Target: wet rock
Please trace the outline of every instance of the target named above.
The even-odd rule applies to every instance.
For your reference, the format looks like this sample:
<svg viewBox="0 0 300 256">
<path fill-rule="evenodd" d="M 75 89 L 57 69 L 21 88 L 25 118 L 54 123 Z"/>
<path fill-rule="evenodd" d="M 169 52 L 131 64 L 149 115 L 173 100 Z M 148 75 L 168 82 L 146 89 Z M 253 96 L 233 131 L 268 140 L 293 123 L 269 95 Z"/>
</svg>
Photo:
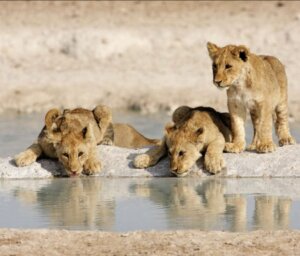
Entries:
<svg viewBox="0 0 300 256">
<path fill-rule="evenodd" d="M 224 154 L 227 165 L 226 170 L 216 176 L 221 177 L 300 177 L 300 145 L 288 146 L 278 148 L 274 153 L 264 154 L 258 154 L 254 152 L 246 152 L 239 154 Z M 99 146 L 98 153 L 103 165 L 102 171 L 98 176 L 109 177 L 160 177 L 173 176 L 169 171 L 169 160 L 166 158 L 159 162 L 156 166 L 145 169 L 135 169 L 132 165 L 132 161 L 136 155 L 147 151 L 147 149 L 132 150 L 109 146 Z M 11 157 L 0 159 L 0 178 L 13 178 L 17 179 L 26 178 L 50 178 L 54 176 L 59 176 L 63 169 L 61 165 L 55 160 L 43 159 L 27 167 L 16 167 Z M 212 176 L 203 169 L 202 159 L 200 159 L 188 176 L 196 176 L 205 177 Z"/>
</svg>

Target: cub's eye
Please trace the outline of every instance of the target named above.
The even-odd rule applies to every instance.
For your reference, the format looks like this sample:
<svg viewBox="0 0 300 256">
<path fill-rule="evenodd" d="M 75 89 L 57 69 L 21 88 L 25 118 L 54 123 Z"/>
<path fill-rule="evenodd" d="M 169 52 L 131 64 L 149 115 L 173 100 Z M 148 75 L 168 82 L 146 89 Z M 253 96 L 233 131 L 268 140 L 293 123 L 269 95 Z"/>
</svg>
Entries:
<svg viewBox="0 0 300 256">
<path fill-rule="evenodd" d="M 171 157 L 171 153 L 172 152 L 168 151 L 168 156 Z"/>
<path fill-rule="evenodd" d="M 212 66 L 212 67 L 214 70 L 217 69 L 217 65 L 214 63 Z"/>
<path fill-rule="evenodd" d="M 67 158 L 69 158 L 69 157 L 68 153 L 63 153 L 63 156 Z"/>
<path fill-rule="evenodd" d="M 226 64 L 225 67 L 225 69 L 229 69 L 233 67 L 232 66 L 228 64 Z"/>
<path fill-rule="evenodd" d="M 185 152 L 183 151 L 179 151 L 178 155 L 180 156 L 184 156 L 185 154 Z"/>
<path fill-rule="evenodd" d="M 78 155 L 78 157 L 81 157 L 84 153 L 83 152 L 79 152 Z"/>
</svg>

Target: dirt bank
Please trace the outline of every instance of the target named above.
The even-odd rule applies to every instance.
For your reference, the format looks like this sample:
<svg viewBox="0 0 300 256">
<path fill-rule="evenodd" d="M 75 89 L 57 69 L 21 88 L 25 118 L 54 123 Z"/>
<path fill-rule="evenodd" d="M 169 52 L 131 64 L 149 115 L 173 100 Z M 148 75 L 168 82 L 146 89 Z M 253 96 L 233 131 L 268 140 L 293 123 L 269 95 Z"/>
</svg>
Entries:
<svg viewBox="0 0 300 256">
<path fill-rule="evenodd" d="M 258 231 L 247 233 L 210 232 L 192 231 L 152 232 L 115 233 L 99 232 L 78 232 L 62 230 L 24 230 L 2 229 L 0 233 L 0 254 L 4 256 L 7 255 L 211 255 L 215 256 L 222 255 L 230 255 L 232 256 L 241 255 L 245 256 L 250 255 L 262 256 L 275 255 L 299 255 L 300 249 L 300 232 L 292 231 L 278 231 L 274 232 Z"/>
<path fill-rule="evenodd" d="M 98 103 L 104 103 L 116 108 L 126 108 L 150 112 L 173 109 L 180 104 L 215 106 L 219 109 L 226 109 L 225 93 L 217 90 L 212 84 L 211 64 L 206 49 L 206 42 L 211 41 L 221 45 L 229 43 L 244 44 L 250 47 L 253 52 L 275 55 L 286 65 L 289 81 L 291 116 L 300 119 L 299 85 L 300 75 L 298 62 L 300 50 L 300 2 L 168 2 L 136 2 L 0 2 L 0 63 L 1 67 L 0 78 L 0 111 L 14 110 L 23 112 L 44 111 L 53 106 L 73 107 L 78 106 L 91 107 Z"/>
</svg>

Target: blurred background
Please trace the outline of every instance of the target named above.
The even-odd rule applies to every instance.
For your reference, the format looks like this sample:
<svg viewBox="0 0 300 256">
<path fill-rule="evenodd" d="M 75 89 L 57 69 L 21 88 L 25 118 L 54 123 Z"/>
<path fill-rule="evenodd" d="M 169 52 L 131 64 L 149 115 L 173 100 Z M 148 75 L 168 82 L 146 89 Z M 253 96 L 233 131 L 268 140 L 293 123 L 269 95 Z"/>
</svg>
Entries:
<svg viewBox="0 0 300 256">
<path fill-rule="evenodd" d="M 0 111 L 34 112 L 43 112 L 54 106 L 70 108 L 78 106 L 91 108 L 100 103 L 109 105 L 115 109 L 127 109 L 150 113 L 161 111 L 170 111 L 182 104 L 195 105 L 209 105 L 221 110 L 226 110 L 226 97 L 225 92 L 217 90 L 212 83 L 211 62 L 206 51 L 206 42 L 210 41 L 222 46 L 229 43 L 247 45 L 254 53 L 275 55 L 285 64 L 289 80 L 289 101 L 291 118 L 296 119 L 300 116 L 299 96 L 300 18 L 300 2 L 263 2 L 259 1 L 209 2 L 170 1 L 94 2 L 83 1 L 79 2 L 29 1 L 31 2 L 0 2 Z"/>
<path fill-rule="evenodd" d="M 126 122 L 131 124 L 146 136 L 153 138 L 162 138 L 164 125 L 170 118 L 169 113 L 182 104 L 193 106 L 205 105 L 213 107 L 220 111 L 227 111 L 226 100 L 226 92 L 218 90 L 212 83 L 211 61 L 207 53 L 206 44 L 208 40 L 221 46 L 228 44 L 245 44 L 253 53 L 275 55 L 285 64 L 289 82 L 289 97 L 290 121 L 297 121 L 292 124 L 292 134 L 300 139 L 300 117 L 299 84 L 300 76 L 298 60 L 300 59 L 300 2 L 272 1 L 222 1 L 218 2 L 214 1 L 100 1 L 36 1 L 4 2 L 0 1 L 0 156 L 13 155 L 30 145 L 44 125 L 44 114 L 51 107 L 67 108 L 82 107 L 93 109 L 96 104 L 105 104 L 113 108 L 113 118 L 115 122 Z M 247 140 L 251 139 L 252 127 L 248 123 Z"/>
</svg>

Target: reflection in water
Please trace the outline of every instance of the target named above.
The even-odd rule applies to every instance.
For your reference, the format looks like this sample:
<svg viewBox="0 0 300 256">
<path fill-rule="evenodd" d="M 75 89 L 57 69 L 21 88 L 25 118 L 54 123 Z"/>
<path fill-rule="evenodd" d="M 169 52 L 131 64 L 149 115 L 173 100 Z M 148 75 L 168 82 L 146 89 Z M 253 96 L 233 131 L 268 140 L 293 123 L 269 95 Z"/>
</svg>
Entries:
<svg viewBox="0 0 300 256">
<path fill-rule="evenodd" d="M 299 201 L 293 201 L 288 196 L 280 197 L 272 195 L 272 191 L 280 186 L 277 179 L 274 184 L 272 180 L 268 181 L 269 194 L 257 194 L 235 191 L 234 187 L 241 188 L 243 179 L 236 180 L 222 179 L 180 179 L 176 178 L 130 179 L 115 179 L 91 177 L 86 178 L 64 179 L 56 179 L 44 181 L 35 180 L 25 181 L 0 181 L 0 194 L 1 198 L 11 197 L 10 205 L 6 203 L 5 207 L 11 207 L 10 211 L 14 211 L 17 204 L 24 211 L 30 209 L 23 221 L 35 223 L 34 227 L 62 228 L 73 229 L 89 229 L 113 231 L 126 231 L 138 229 L 167 229 L 189 229 L 243 231 L 258 229 L 272 230 L 290 228 L 290 210 L 299 211 Z M 14 220 L 2 212 L 0 227 L 12 227 Z M 264 181 L 252 179 L 252 187 L 257 191 L 264 186 Z M 299 186 L 299 181 L 288 184 L 293 194 Z M 283 179 L 283 186 L 288 179 Z M 160 226 L 155 225 L 159 222 Z"/>
<path fill-rule="evenodd" d="M 176 229 L 180 228 L 185 229 L 191 229 L 195 228 L 205 230 L 213 229 L 218 223 L 220 218 L 225 211 L 224 184 L 217 180 L 208 180 L 201 182 L 195 180 L 183 179 L 175 179 L 169 179 L 168 182 L 157 182 L 156 179 L 152 179 L 148 182 L 144 184 L 135 184 L 133 187 L 137 195 L 141 196 L 145 196 L 156 204 L 162 206 L 166 212 L 166 219 L 169 229 Z M 145 194 L 145 188 L 147 188 L 149 192 Z M 139 192 L 143 190 L 143 194 Z"/>
<path fill-rule="evenodd" d="M 101 194 L 105 193 L 100 186 L 103 184 L 96 179 L 86 179 L 67 179 L 62 182 L 57 182 L 41 189 L 37 194 L 37 202 L 42 212 L 49 217 L 54 226 L 61 226 L 72 229 L 98 229 L 109 230 L 112 228 L 114 221 L 114 203 L 112 202 L 101 200 Z"/>
<path fill-rule="evenodd" d="M 229 216 L 233 216 L 228 223 L 230 224 L 229 229 L 230 231 L 241 232 L 247 231 L 247 200 L 246 196 L 242 195 L 232 195 L 234 196 L 230 196 L 226 197 L 226 199 L 227 211 Z"/>
<path fill-rule="evenodd" d="M 286 229 L 289 227 L 289 216 L 291 205 L 291 200 L 287 198 L 280 198 L 272 196 L 258 196 L 255 200 L 255 206 L 254 221 L 257 226 L 265 230 L 269 230 Z"/>
</svg>

